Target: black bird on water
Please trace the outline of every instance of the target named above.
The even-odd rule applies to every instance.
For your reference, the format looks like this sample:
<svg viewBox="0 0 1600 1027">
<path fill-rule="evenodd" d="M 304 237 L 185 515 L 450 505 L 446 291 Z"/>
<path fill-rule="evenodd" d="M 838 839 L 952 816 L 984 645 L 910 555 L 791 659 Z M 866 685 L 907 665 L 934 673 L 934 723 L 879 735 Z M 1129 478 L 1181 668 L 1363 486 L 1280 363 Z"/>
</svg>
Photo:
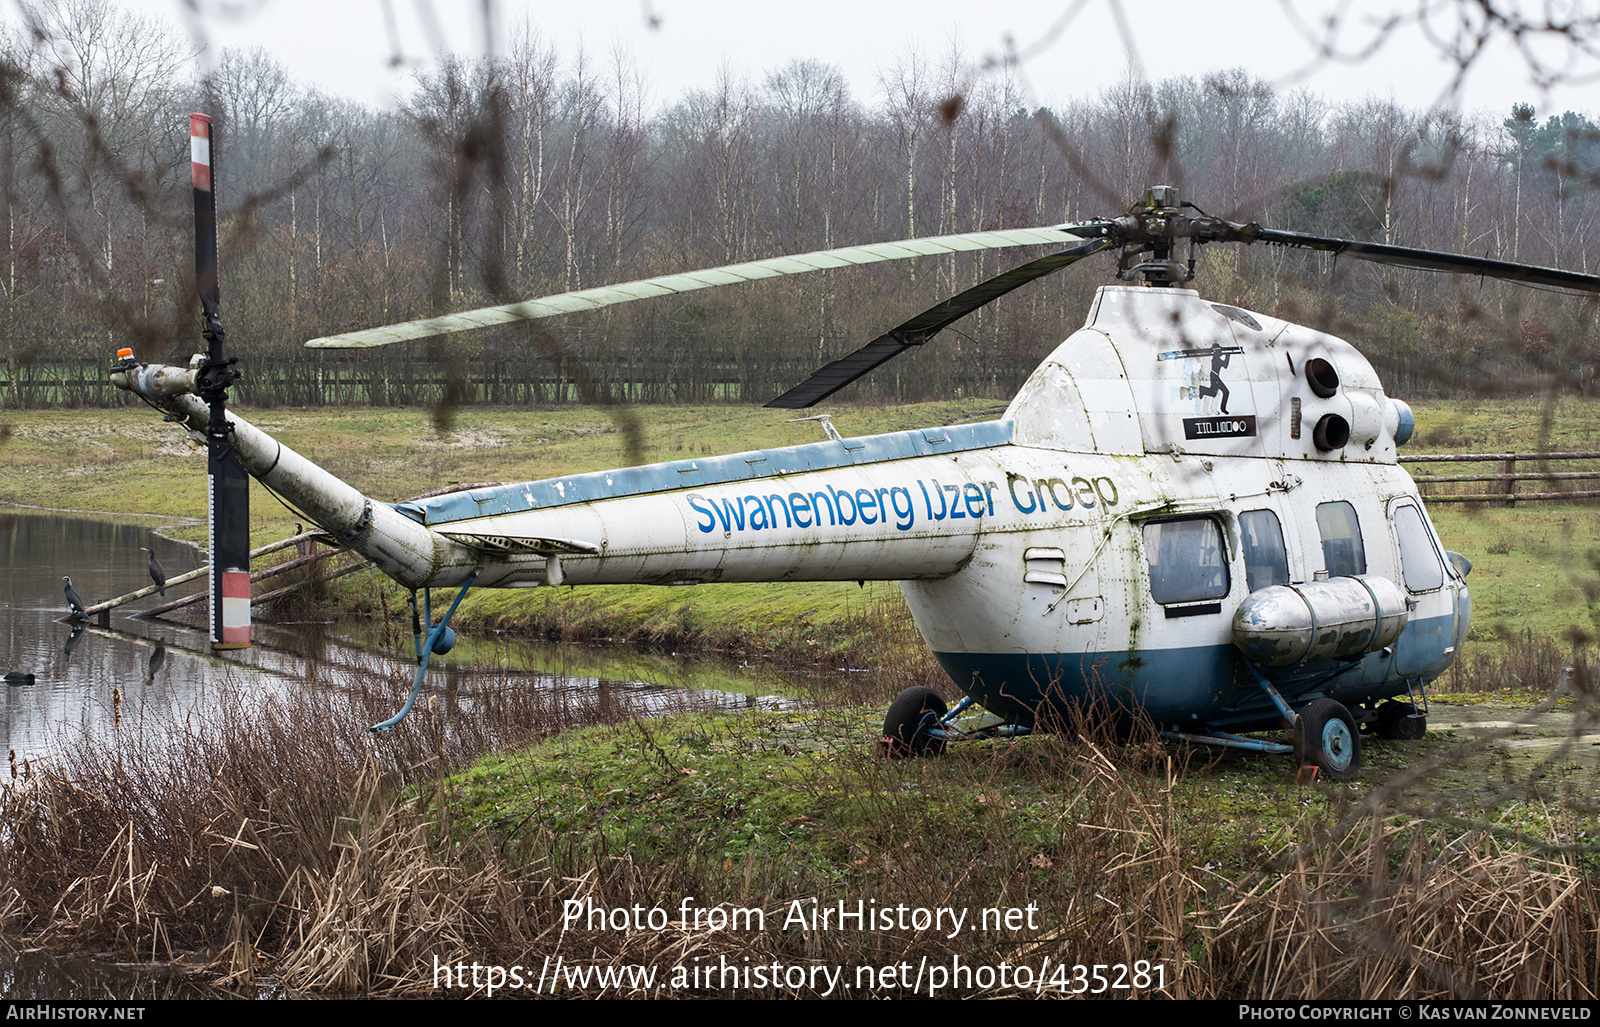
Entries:
<svg viewBox="0 0 1600 1027">
<path fill-rule="evenodd" d="M 87 617 L 84 607 L 79 596 L 73 587 L 70 576 L 64 576 L 65 587 L 64 592 L 69 605 L 72 617 L 81 620 Z"/>
<path fill-rule="evenodd" d="M 153 581 L 157 585 L 160 595 L 164 597 L 164 591 L 167 578 L 166 572 L 151 549 L 144 547 L 139 547 L 144 551 L 150 554 L 148 566 L 149 573 Z"/>
</svg>

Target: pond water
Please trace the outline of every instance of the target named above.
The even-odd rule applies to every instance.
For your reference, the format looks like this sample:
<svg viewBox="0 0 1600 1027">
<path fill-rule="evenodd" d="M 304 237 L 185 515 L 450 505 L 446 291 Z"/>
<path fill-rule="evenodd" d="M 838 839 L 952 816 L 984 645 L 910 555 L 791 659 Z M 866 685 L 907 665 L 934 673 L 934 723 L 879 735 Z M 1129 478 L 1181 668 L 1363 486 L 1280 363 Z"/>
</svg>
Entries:
<svg viewBox="0 0 1600 1027">
<path fill-rule="evenodd" d="M 170 578 L 202 565 L 202 552 L 160 534 L 164 520 L 36 513 L 0 509 L 0 623 L 5 634 L 0 673 L 32 674 L 31 683 L 0 686 L 4 747 L 23 771 L 82 741 L 106 737 L 113 731 L 120 706 L 121 729 L 157 734 L 208 712 L 236 693 L 259 699 L 293 688 L 338 687 L 344 671 L 410 681 L 409 632 L 385 643 L 371 627 L 331 621 L 254 622 L 252 648 L 217 656 L 208 647 L 204 603 L 176 615 L 184 620 L 137 618 L 137 612 L 204 588 L 204 578 L 169 588 L 166 600 L 153 596 L 112 611 L 108 626 L 63 623 L 68 610 L 62 578 L 67 575 L 86 606 L 150 585 L 145 547 L 153 549 Z M 443 692 L 469 716 L 471 697 L 458 697 L 455 685 L 464 660 L 495 665 L 526 688 L 574 692 L 605 690 L 608 699 L 640 713 L 685 706 L 737 709 L 791 705 L 776 694 L 784 682 L 762 668 L 626 654 L 593 654 L 567 647 L 514 644 L 496 639 L 466 638 L 451 656 L 434 658 L 423 693 Z M 152 971 L 118 963 L 8 947 L 0 941 L 0 995 L 6 998 L 225 997 L 202 977 Z M 395 708 L 405 697 L 397 686 Z M 0 776 L 13 774 L 0 762 Z"/>
<path fill-rule="evenodd" d="M 146 547 L 152 548 L 171 578 L 201 565 L 205 556 L 193 547 L 162 536 L 157 522 L 0 511 L 0 543 L 6 558 L 0 566 L 0 601 L 5 637 L 0 673 L 33 674 L 32 682 L 2 689 L 4 746 L 20 761 L 39 760 L 78 740 L 110 731 L 116 716 L 114 692 L 119 694 L 123 727 L 180 722 L 214 707 L 228 690 L 245 689 L 255 696 L 326 681 L 336 669 L 407 676 L 415 663 L 406 654 L 331 622 L 255 623 L 251 649 L 213 655 L 204 629 L 205 603 L 177 614 L 187 621 L 137 618 L 135 614 L 165 601 L 153 595 L 112 611 L 109 627 L 61 623 L 68 611 L 62 578 L 67 575 L 86 606 L 149 586 Z M 708 705 L 736 708 L 782 703 L 769 695 L 780 687 L 778 679 L 755 668 L 718 667 L 709 676 L 683 661 L 631 657 L 626 663 L 609 662 L 628 677 L 602 680 L 583 659 L 576 663 L 559 649 L 472 639 L 451 655 L 430 661 L 430 684 L 448 682 L 462 659 L 487 660 L 525 678 L 529 688 L 570 689 L 609 688 L 644 713 L 688 691 Z M 169 588 L 167 600 L 204 589 L 204 578 Z M 409 633 L 397 642 L 410 648 Z"/>
</svg>

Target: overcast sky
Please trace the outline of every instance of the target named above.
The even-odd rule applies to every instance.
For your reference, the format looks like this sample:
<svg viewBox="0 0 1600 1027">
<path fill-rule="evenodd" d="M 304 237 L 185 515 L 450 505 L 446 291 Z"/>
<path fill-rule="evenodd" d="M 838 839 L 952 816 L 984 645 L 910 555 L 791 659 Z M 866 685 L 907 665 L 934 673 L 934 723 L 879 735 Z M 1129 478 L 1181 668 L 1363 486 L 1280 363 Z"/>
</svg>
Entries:
<svg viewBox="0 0 1600 1027">
<path fill-rule="evenodd" d="M 598 57 L 621 45 L 644 67 L 657 108 L 693 89 L 710 87 L 721 64 L 755 82 L 793 58 L 815 58 L 839 66 L 861 101 L 879 100 L 878 74 L 914 46 L 937 59 L 956 41 L 975 61 L 1004 56 L 1008 38 L 1029 54 L 1025 72 L 1040 103 L 1091 95 L 1128 73 L 1130 39 L 1134 56 L 1149 80 L 1241 66 L 1283 88 L 1301 84 L 1336 101 L 1388 95 L 1417 108 L 1450 99 L 1455 68 L 1417 22 L 1418 0 L 1134 0 L 1119 4 L 1109 0 L 815 0 L 784 4 L 723 0 L 498 0 L 238 0 L 123 0 L 124 6 L 165 16 L 213 48 L 266 46 L 302 83 L 385 107 L 407 93 L 413 72 L 428 68 L 441 47 L 469 55 L 503 47 L 516 23 L 527 17 L 566 56 L 581 42 Z M 1484 53 L 1453 102 L 1467 111 L 1507 112 L 1513 102 L 1534 102 L 1542 115 L 1567 109 L 1595 112 L 1600 60 L 1575 62 L 1582 82 L 1545 92 L 1532 83 L 1526 61 L 1504 40 Z M 1346 56 L 1377 48 L 1363 60 L 1323 60 L 1317 47 L 1328 13 L 1345 10 L 1335 41 Z M 1460 8 L 1451 0 L 1428 0 L 1428 28 L 1438 37 L 1450 37 Z M 1561 41 L 1530 37 L 1542 61 L 1561 67 L 1575 52 Z M 1405 22 L 1388 33 L 1377 27 L 1395 13 Z M 1531 15 L 1544 9 L 1537 0 L 1522 0 Z M 1557 6 L 1596 9 L 1594 0 Z M 1497 6 L 1514 7 L 1519 0 L 1497 0 Z M 486 32 L 485 6 L 494 12 Z"/>
<path fill-rule="evenodd" d="M 1533 102 L 1540 119 L 1572 108 L 1600 121 L 1600 0 L 801 0 L 784 3 L 723 0 L 105 0 L 146 16 L 164 18 L 201 48 L 194 71 L 204 72 L 224 48 L 264 47 L 283 63 L 297 83 L 384 108 L 413 93 L 415 74 L 429 70 L 442 49 L 469 57 L 505 52 L 518 26 L 529 23 L 568 60 L 581 44 L 601 61 L 616 47 L 632 55 L 648 81 L 652 108 L 663 109 L 693 89 L 712 89 L 723 66 L 756 84 L 794 59 L 815 59 L 839 67 L 864 105 L 881 103 L 880 76 L 916 49 L 935 67 L 957 46 L 977 70 L 1017 52 L 1032 102 L 1047 105 L 1096 96 L 1135 73 L 1151 82 L 1241 68 L 1284 91 L 1302 86 L 1337 103 L 1377 96 L 1420 110 L 1443 102 L 1499 123 L 1516 103 Z M 1551 10 L 1589 20 L 1577 42 L 1524 32 L 1522 54 L 1504 31 L 1497 34 L 1455 90 L 1458 68 L 1444 53 L 1459 40 L 1459 19 L 1522 6 L 1533 16 Z M 0 14 L 19 21 L 18 3 L 77 3 L 97 0 L 0 0 Z M 1558 84 L 1535 82 L 1539 70 Z"/>
</svg>

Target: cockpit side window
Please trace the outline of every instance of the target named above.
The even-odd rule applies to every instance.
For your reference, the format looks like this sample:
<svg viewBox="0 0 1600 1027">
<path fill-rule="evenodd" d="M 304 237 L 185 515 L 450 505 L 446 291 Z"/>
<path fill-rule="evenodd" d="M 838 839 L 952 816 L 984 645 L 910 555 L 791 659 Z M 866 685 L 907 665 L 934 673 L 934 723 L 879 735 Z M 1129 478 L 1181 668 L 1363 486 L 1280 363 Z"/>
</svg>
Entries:
<svg viewBox="0 0 1600 1027">
<path fill-rule="evenodd" d="M 1352 505 L 1344 500 L 1318 504 L 1316 518 L 1321 538 L 1326 570 L 1329 577 L 1352 576 L 1366 573 L 1367 565 L 1362 537 L 1356 513 Z"/>
<path fill-rule="evenodd" d="M 1212 517 L 1195 518 L 1144 523 L 1142 533 L 1150 574 L 1152 596 L 1159 605 L 1219 599 L 1227 595 L 1230 588 L 1227 553 L 1220 525 Z"/>
<path fill-rule="evenodd" d="M 1274 585 L 1283 585 L 1289 582 L 1287 555 L 1280 523 L 1276 514 L 1268 509 L 1242 512 L 1239 517 L 1248 588 L 1252 592 Z"/>
<path fill-rule="evenodd" d="M 1400 551 L 1402 572 L 1407 589 L 1412 592 L 1425 592 L 1441 588 L 1444 583 L 1444 569 L 1427 528 L 1417 507 L 1407 504 L 1394 508 L 1393 514 L 1395 531 Z"/>
</svg>

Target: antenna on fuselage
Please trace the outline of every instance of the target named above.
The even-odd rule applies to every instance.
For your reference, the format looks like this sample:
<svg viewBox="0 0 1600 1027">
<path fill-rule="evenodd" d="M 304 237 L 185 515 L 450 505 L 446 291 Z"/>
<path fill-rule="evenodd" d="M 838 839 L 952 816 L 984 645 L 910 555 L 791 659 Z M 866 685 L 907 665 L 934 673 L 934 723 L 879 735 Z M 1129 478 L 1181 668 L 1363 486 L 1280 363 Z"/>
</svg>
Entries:
<svg viewBox="0 0 1600 1027">
<path fill-rule="evenodd" d="M 797 423 L 809 421 L 818 421 L 829 438 L 834 441 L 842 442 L 843 438 L 831 421 L 831 414 L 820 414 L 807 417 L 789 419 L 784 423 Z"/>
</svg>

